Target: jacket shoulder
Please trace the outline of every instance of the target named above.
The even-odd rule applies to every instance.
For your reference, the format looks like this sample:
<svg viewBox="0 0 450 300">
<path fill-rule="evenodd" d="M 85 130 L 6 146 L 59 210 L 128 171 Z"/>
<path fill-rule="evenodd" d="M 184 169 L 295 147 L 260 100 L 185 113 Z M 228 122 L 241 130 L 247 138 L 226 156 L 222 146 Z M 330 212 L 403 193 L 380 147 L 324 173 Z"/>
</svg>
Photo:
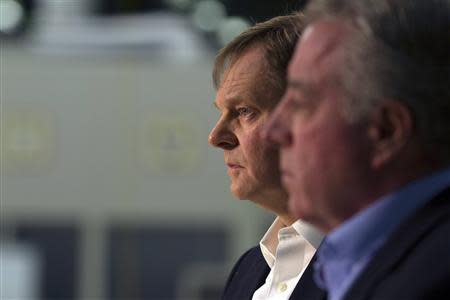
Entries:
<svg viewBox="0 0 450 300">
<path fill-rule="evenodd" d="M 450 294 L 450 191 L 449 188 L 432 200 L 424 207 L 398 227 L 378 252 L 347 293 L 345 299 L 355 300 L 360 299 L 384 299 L 388 300 L 407 299 L 443 299 L 444 295 Z"/>
</svg>

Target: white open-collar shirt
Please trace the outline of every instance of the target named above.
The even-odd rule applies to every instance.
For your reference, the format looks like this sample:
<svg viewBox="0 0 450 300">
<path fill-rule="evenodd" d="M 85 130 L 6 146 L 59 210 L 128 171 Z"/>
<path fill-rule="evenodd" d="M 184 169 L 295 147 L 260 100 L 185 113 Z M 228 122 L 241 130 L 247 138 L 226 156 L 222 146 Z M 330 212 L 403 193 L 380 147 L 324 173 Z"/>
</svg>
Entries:
<svg viewBox="0 0 450 300">
<path fill-rule="evenodd" d="M 268 275 L 265 282 L 253 295 L 252 300 L 287 300 L 291 295 L 319 245 L 323 237 L 319 231 L 310 225 L 299 220 L 295 222 L 290 226 L 285 227 L 279 218 L 276 218 L 260 242 L 260 246 L 263 256 L 271 270 Z"/>
</svg>

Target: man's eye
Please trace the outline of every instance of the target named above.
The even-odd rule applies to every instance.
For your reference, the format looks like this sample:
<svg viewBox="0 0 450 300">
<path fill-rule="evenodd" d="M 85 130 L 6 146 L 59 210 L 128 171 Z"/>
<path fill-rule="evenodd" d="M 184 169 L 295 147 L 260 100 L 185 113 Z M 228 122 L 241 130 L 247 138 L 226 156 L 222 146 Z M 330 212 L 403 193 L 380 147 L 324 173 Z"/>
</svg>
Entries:
<svg viewBox="0 0 450 300">
<path fill-rule="evenodd" d="M 237 111 L 239 115 L 239 116 L 248 117 L 252 116 L 254 112 L 251 108 L 247 107 L 240 107 L 236 109 L 238 110 Z"/>
</svg>

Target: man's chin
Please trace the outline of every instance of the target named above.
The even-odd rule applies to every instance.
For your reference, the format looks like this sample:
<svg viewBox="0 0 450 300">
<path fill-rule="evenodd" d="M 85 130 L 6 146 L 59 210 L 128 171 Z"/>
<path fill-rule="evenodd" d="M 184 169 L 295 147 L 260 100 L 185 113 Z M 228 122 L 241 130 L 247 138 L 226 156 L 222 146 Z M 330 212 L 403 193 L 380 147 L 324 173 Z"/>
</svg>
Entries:
<svg viewBox="0 0 450 300">
<path fill-rule="evenodd" d="M 241 200 L 249 200 L 250 195 L 249 191 L 242 188 L 243 187 L 238 187 L 231 185 L 230 190 L 233 196 L 238 199 Z"/>
<path fill-rule="evenodd" d="M 241 200 L 248 200 L 248 196 L 246 194 L 238 192 L 234 192 L 233 189 L 231 192 L 234 198 Z"/>
</svg>

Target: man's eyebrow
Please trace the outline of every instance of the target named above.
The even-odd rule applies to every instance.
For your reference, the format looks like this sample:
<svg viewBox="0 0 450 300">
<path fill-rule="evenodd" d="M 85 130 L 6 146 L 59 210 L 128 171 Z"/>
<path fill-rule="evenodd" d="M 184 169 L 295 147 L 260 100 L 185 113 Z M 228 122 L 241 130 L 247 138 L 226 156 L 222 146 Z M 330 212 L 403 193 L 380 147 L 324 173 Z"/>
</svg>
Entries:
<svg viewBox="0 0 450 300">
<path fill-rule="evenodd" d="M 223 102 L 223 107 L 232 107 L 241 104 L 245 103 L 250 104 L 254 104 L 253 101 L 245 100 L 246 99 L 240 96 L 231 96 L 233 97 L 226 98 Z M 216 108 L 220 110 L 221 108 L 217 102 L 217 100 L 213 102 L 213 104 Z"/>
</svg>

